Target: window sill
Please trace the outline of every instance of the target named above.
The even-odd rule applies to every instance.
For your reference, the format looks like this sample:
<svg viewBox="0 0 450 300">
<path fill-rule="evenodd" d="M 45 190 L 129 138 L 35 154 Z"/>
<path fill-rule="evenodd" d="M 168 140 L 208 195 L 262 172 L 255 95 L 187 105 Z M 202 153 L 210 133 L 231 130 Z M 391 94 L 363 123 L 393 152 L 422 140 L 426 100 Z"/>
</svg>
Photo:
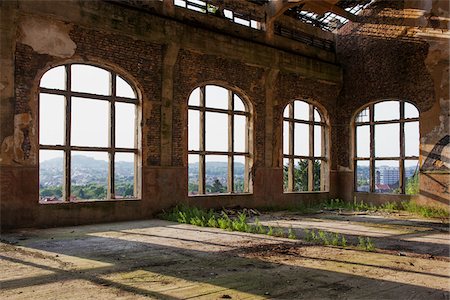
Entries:
<svg viewBox="0 0 450 300">
<path fill-rule="evenodd" d="M 189 198 L 194 198 L 209 197 L 213 197 L 230 196 L 246 196 L 253 195 L 253 193 L 222 193 L 218 194 L 204 194 L 192 195 L 188 195 Z"/>
<path fill-rule="evenodd" d="M 73 204 L 94 203 L 106 203 L 127 202 L 134 202 L 141 201 L 141 199 L 135 198 L 127 198 L 125 199 L 105 199 L 101 200 L 97 199 L 79 200 L 69 201 L 49 201 L 43 202 L 45 201 L 40 201 L 37 203 L 44 205 L 54 205 Z"/>
<path fill-rule="evenodd" d="M 405 197 L 405 196 L 409 197 L 419 195 L 417 194 L 401 194 L 389 193 L 373 192 L 355 191 L 354 192 L 355 194 L 372 195 L 379 195 L 396 196 Z"/>
<path fill-rule="evenodd" d="M 322 194 L 329 193 L 329 191 L 294 191 L 290 192 L 283 192 L 283 194 Z"/>
</svg>

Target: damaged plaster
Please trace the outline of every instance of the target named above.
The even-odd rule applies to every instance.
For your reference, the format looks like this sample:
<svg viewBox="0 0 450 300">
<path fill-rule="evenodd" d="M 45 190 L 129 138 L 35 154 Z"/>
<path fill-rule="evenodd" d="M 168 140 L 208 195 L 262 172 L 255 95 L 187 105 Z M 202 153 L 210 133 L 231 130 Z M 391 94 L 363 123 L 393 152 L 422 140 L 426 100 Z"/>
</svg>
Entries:
<svg viewBox="0 0 450 300">
<path fill-rule="evenodd" d="M 21 33 L 20 42 L 33 48 L 34 51 L 41 54 L 46 54 L 62 58 L 68 58 L 74 55 L 76 47 L 76 44 L 71 39 L 69 35 L 70 27 L 60 23 L 56 23 L 34 18 L 29 18 L 22 21 L 20 25 Z"/>
<path fill-rule="evenodd" d="M 25 136 L 23 130 L 29 129 L 29 127 L 31 124 L 32 118 L 30 113 L 22 113 L 14 116 L 14 134 L 5 138 L 1 145 L 1 150 L 0 163 L 5 164 L 9 164 L 13 162 L 21 164 L 25 161 L 25 154 L 22 148 L 22 146 L 25 140 Z"/>
</svg>

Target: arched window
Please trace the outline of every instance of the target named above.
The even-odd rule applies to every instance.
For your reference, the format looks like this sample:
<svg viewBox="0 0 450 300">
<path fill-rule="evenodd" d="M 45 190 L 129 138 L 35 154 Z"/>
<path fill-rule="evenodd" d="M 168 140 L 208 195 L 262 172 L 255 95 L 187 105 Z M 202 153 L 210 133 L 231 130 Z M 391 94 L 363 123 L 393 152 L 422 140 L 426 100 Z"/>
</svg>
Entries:
<svg viewBox="0 0 450 300">
<path fill-rule="evenodd" d="M 327 125 L 321 112 L 317 107 L 304 101 L 296 100 L 287 105 L 284 110 L 283 119 L 283 159 L 284 181 L 284 192 L 293 192 L 326 191 L 327 187 L 327 178 L 326 174 L 327 164 L 326 152 L 327 147 L 326 143 Z"/>
<path fill-rule="evenodd" d="M 197 88 L 191 93 L 188 104 L 188 195 L 231 193 L 247 193 L 251 191 L 249 179 L 249 171 L 251 156 L 251 152 L 249 148 L 249 137 L 250 113 L 247 105 L 239 96 L 229 89 L 213 85 L 206 85 Z"/>
<path fill-rule="evenodd" d="M 403 194 L 416 194 L 418 190 L 418 174 L 419 168 L 418 164 L 419 152 L 419 112 L 415 106 L 407 102 L 394 100 L 395 101 L 384 101 L 368 105 L 359 112 L 355 119 L 355 140 L 354 147 L 355 183 L 356 191 L 363 192 L 369 192 Z"/>
<path fill-rule="evenodd" d="M 41 78 L 39 90 L 39 159 L 40 169 L 39 178 L 41 202 L 82 200 L 87 199 L 104 199 L 137 198 L 139 194 L 137 183 L 138 134 L 137 120 L 139 101 L 135 90 L 125 79 L 114 72 L 90 65 L 78 64 L 68 64 L 50 69 Z"/>
</svg>

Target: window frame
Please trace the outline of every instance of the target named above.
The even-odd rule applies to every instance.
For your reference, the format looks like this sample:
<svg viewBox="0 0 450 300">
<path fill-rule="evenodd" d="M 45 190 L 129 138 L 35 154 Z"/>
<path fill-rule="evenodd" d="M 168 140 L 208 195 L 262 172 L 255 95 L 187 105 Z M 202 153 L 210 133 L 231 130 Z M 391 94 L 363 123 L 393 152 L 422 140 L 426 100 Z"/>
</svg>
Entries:
<svg viewBox="0 0 450 300">
<path fill-rule="evenodd" d="M 289 130 L 288 135 L 288 154 L 285 154 L 284 141 L 282 148 L 283 182 L 283 193 L 321 193 L 328 192 L 328 179 L 326 175 L 328 165 L 328 146 L 327 139 L 329 126 L 324 114 L 319 107 L 308 101 L 301 99 L 297 99 L 288 103 L 284 108 L 282 112 L 283 116 L 282 121 L 282 136 L 283 142 L 285 133 L 284 128 L 284 122 L 288 122 L 288 126 Z M 295 168 L 294 161 L 295 159 L 306 160 L 308 161 L 308 191 L 295 191 L 294 172 Z M 295 155 L 295 123 L 302 124 L 307 124 L 309 128 L 309 134 L 308 155 Z M 302 102 L 308 105 L 309 109 L 308 114 L 308 120 L 296 119 L 294 110 L 295 102 Z M 321 138 L 321 152 L 320 156 L 315 156 L 314 150 L 315 130 L 315 126 L 321 126 L 322 131 Z M 320 171 L 320 190 L 314 190 L 314 163 L 317 159 L 321 162 Z M 284 160 L 288 158 L 288 175 L 287 190 L 284 186 Z M 316 110 L 320 117 L 320 121 L 315 121 L 314 111 Z M 285 110 L 288 109 L 288 117 L 285 116 Z"/>
<path fill-rule="evenodd" d="M 199 111 L 199 150 L 189 150 L 189 134 L 187 134 L 187 155 L 198 155 L 199 158 L 198 167 L 199 172 L 198 177 L 198 194 L 192 195 L 188 193 L 188 197 L 207 196 L 212 196 L 250 194 L 252 193 L 252 184 L 249 175 L 252 162 L 252 148 L 250 142 L 251 122 L 252 122 L 250 109 L 246 100 L 229 88 L 215 84 L 204 84 L 192 90 L 189 96 L 189 100 L 194 91 L 199 88 L 199 105 L 190 105 L 188 99 L 188 115 L 190 110 Z M 206 150 L 206 112 L 226 114 L 228 118 L 228 124 L 227 128 L 228 134 L 228 144 L 227 151 L 214 151 Z M 227 180 L 227 193 L 207 193 L 206 188 L 206 156 L 213 155 L 227 156 L 228 169 Z M 228 91 L 228 109 L 206 107 L 206 86 L 213 86 L 222 88 Z M 234 151 L 234 115 L 244 116 L 246 118 L 245 133 L 245 144 L 243 152 L 238 151 Z M 235 192 L 234 175 L 234 156 L 241 156 L 245 157 L 244 172 L 244 190 L 241 192 Z M 234 110 L 234 96 L 239 98 L 244 106 L 245 111 Z M 187 124 L 189 127 L 189 118 L 187 118 Z"/>
<path fill-rule="evenodd" d="M 396 99 L 386 99 L 369 104 L 358 110 L 353 119 L 353 142 L 353 155 L 354 177 L 354 192 L 361 193 L 371 193 L 389 195 L 399 195 L 395 193 L 384 193 L 375 191 L 376 172 L 375 165 L 376 161 L 398 161 L 399 165 L 399 187 L 401 195 L 406 195 L 406 183 L 405 160 L 415 160 L 419 161 L 419 156 L 405 156 L 405 123 L 418 122 L 419 126 L 419 142 L 420 140 L 420 112 L 417 108 L 416 105 L 408 101 Z M 377 157 L 375 154 L 375 125 L 384 125 L 387 124 L 399 124 L 399 157 Z M 384 102 L 388 102 L 391 101 L 399 102 L 399 119 L 375 121 L 375 105 Z M 369 126 L 370 136 L 369 157 L 357 157 L 357 130 L 358 126 Z M 369 192 L 358 191 L 357 176 L 357 161 L 369 161 Z M 405 103 L 412 105 L 417 109 L 419 116 L 414 118 L 405 118 Z M 358 122 L 357 119 L 360 114 L 368 108 L 369 116 L 369 121 Z"/>
<path fill-rule="evenodd" d="M 45 145 L 40 143 L 40 123 L 39 116 L 37 121 L 38 127 L 38 161 L 40 164 L 39 154 L 40 150 L 58 150 L 63 152 L 63 175 L 62 200 L 55 203 L 61 203 L 74 202 L 71 198 L 71 155 L 72 151 L 101 152 L 107 153 L 108 157 L 107 193 L 105 199 L 77 199 L 76 201 L 84 202 L 88 201 L 129 200 L 139 200 L 141 197 L 140 173 L 138 170 L 139 162 L 141 155 L 140 130 L 139 125 L 141 105 L 140 96 L 136 87 L 128 81 L 125 77 L 110 69 L 105 67 L 88 63 L 77 62 L 60 65 L 56 65 L 44 72 L 39 81 L 38 92 L 38 117 L 40 114 L 40 100 L 41 94 L 58 95 L 64 97 L 64 137 L 62 145 Z M 108 147 L 83 146 L 75 146 L 71 145 L 72 109 L 72 97 L 83 98 L 99 101 L 107 101 L 109 105 L 108 126 Z M 109 73 L 109 81 L 110 95 L 102 95 L 85 92 L 80 92 L 72 91 L 72 65 L 90 66 L 101 69 Z M 133 197 L 127 198 L 116 198 L 115 191 L 115 153 L 134 153 L 134 180 L 133 184 L 134 190 Z M 134 148 L 120 148 L 115 146 L 116 136 L 116 121 L 115 117 L 116 113 L 115 103 L 126 103 L 135 105 Z M 64 67 L 65 72 L 64 89 L 58 89 L 41 87 L 41 81 L 44 75 L 51 70 L 58 67 Z M 137 98 L 132 98 L 117 96 L 117 77 L 119 77 L 129 85 Z M 40 200 L 39 203 L 47 203 Z"/>
</svg>

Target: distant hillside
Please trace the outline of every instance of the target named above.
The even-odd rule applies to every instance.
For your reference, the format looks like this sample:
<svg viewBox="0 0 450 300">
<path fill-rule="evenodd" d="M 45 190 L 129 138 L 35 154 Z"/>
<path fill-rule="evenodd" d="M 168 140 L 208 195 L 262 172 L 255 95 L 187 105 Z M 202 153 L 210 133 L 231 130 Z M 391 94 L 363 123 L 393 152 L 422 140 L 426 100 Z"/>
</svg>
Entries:
<svg viewBox="0 0 450 300">
<path fill-rule="evenodd" d="M 206 174 L 210 176 L 219 176 L 221 175 L 226 176 L 228 173 L 228 163 L 226 162 L 206 162 Z M 244 171 L 245 167 L 243 163 L 235 162 L 234 165 L 234 171 L 235 175 L 244 175 Z M 198 174 L 198 163 L 192 163 L 188 165 L 189 169 L 189 174 Z"/>
</svg>

